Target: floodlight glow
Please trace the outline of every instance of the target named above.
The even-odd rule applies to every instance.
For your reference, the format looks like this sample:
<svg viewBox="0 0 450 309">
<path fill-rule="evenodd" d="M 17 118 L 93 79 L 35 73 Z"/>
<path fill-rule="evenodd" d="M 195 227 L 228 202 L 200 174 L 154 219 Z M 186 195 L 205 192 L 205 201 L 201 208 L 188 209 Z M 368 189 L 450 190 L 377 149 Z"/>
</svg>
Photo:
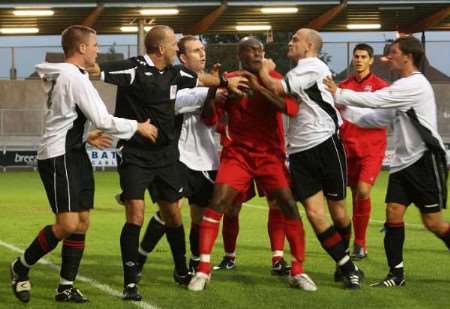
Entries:
<svg viewBox="0 0 450 309">
<path fill-rule="evenodd" d="M 54 15 L 54 11 L 50 10 L 14 10 L 13 13 L 16 16 L 31 16 L 29 17 L 38 16 L 52 16 Z"/>
<path fill-rule="evenodd" d="M 127 32 L 131 33 L 134 32 L 138 32 L 138 27 L 136 26 L 123 26 L 119 29 L 123 32 Z M 144 26 L 144 31 L 148 32 L 149 31 L 153 28 L 150 26 Z"/>
<path fill-rule="evenodd" d="M 347 29 L 352 30 L 374 30 L 379 29 L 381 28 L 381 24 L 347 24 Z"/>
<path fill-rule="evenodd" d="M 38 33 L 40 29 L 36 28 L 0 28 L 0 33 L 3 34 L 31 34 Z"/>
<path fill-rule="evenodd" d="M 294 7 L 264 7 L 266 8 L 261 8 L 261 12 L 265 14 L 289 14 L 296 13 L 298 12 L 298 8 Z"/>
<path fill-rule="evenodd" d="M 143 15 L 157 16 L 166 15 L 175 15 L 179 14 L 179 10 L 177 9 L 142 9 L 144 10 L 140 10 L 140 14 Z"/>
<path fill-rule="evenodd" d="M 271 25 L 238 25 L 237 27 L 236 25 L 236 30 L 239 31 L 266 31 L 271 30 Z"/>
</svg>

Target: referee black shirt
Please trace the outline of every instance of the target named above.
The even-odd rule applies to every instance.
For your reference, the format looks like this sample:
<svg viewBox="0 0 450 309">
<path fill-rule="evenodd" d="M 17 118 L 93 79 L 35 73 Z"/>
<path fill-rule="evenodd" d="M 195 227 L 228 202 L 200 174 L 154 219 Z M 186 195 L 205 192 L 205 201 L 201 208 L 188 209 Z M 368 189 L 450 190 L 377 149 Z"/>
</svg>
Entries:
<svg viewBox="0 0 450 309">
<path fill-rule="evenodd" d="M 125 118 L 132 119 L 143 122 L 150 118 L 152 124 L 158 128 L 158 138 L 154 144 L 136 133 L 130 140 L 119 140 L 118 147 L 122 147 L 122 154 L 126 160 L 145 167 L 159 167 L 171 164 L 178 160 L 179 154 L 177 145 L 179 133 L 175 125 L 175 114 L 174 107 L 177 91 L 184 88 L 194 88 L 197 84 L 197 74 L 181 66 L 171 65 L 160 71 L 154 65 L 150 57 L 147 55 L 130 58 L 126 60 L 106 63 L 100 65 L 102 79 L 107 82 L 118 86 L 116 99 L 115 116 Z"/>
</svg>

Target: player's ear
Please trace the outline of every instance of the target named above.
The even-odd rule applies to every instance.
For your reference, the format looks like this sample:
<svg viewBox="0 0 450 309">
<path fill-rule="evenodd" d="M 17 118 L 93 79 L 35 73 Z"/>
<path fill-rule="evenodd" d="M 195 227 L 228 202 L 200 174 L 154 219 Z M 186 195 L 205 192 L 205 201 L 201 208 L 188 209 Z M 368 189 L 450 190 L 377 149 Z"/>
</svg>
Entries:
<svg viewBox="0 0 450 309">
<path fill-rule="evenodd" d="M 165 46 L 162 44 L 160 44 L 158 48 L 159 52 L 161 55 L 165 53 Z"/>
<path fill-rule="evenodd" d="M 187 62 L 187 60 L 185 54 L 180 54 L 179 57 L 181 61 L 183 64 Z"/>
<path fill-rule="evenodd" d="M 85 43 L 80 43 L 79 48 L 80 55 L 81 54 L 85 54 L 87 49 L 87 44 Z"/>
</svg>

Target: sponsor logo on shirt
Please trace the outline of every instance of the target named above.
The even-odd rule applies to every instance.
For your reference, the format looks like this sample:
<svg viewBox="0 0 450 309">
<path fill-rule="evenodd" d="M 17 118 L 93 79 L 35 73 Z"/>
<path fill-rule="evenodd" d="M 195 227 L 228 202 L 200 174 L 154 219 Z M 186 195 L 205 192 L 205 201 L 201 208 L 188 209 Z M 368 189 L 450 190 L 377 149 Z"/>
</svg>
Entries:
<svg viewBox="0 0 450 309">
<path fill-rule="evenodd" d="M 364 87 L 364 91 L 367 92 L 372 92 L 373 87 L 371 86 L 373 85 L 367 85 Z"/>
<path fill-rule="evenodd" d="M 175 100 L 176 98 L 177 89 L 177 85 L 171 85 L 170 90 L 170 98 L 171 100 Z"/>
</svg>

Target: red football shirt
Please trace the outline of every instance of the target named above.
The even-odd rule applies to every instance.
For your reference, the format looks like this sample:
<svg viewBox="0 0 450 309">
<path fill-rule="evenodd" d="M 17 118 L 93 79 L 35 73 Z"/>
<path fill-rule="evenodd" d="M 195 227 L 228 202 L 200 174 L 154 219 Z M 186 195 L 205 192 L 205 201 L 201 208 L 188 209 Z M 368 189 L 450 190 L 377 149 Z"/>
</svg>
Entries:
<svg viewBox="0 0 450 309">
<path fill-rule="evenodd" d="M 386 145 L 386 128 L 362 128 L 348 121 L 344 117 L 344 122 L 340 129 L 340 135 L 345 147 L 346 153 L 348 157 L 359 157 L 371 154 L 372 155 L 378 154 L 384 156 L 384 152 Z M 369 91 L 373 92 L 388 86 L 388 82 L 371 73 L 359 82 L 354 76 L 352 76 L 339 84 L 340 88 L 363 92 L 365 91 Z"/>
<path fill-rule="evenodd" d="M 223 109 L 228 115 L 227 135 L 230 139 L 224 144 L 224 147 L 244 147 L 259 152 L 270 152 L 284 154 L 285 150 L 284 131 L 282 119 L 282 113 L 277 110 L 269 101 L 257 92 L 241 98 L 230 99 L 224 104 Z M 298 111 L 298 104 L 295 98 L 291 97 L 285 97 L 286 109 L 287 116 L 295 116 Z M 282 75 L 275 71 L 271 71 L 270 75 L 275 78 L 282 79 Z M 231 72 L 226 77 L 236 76 L 240 72 Z"/>
</svg>

